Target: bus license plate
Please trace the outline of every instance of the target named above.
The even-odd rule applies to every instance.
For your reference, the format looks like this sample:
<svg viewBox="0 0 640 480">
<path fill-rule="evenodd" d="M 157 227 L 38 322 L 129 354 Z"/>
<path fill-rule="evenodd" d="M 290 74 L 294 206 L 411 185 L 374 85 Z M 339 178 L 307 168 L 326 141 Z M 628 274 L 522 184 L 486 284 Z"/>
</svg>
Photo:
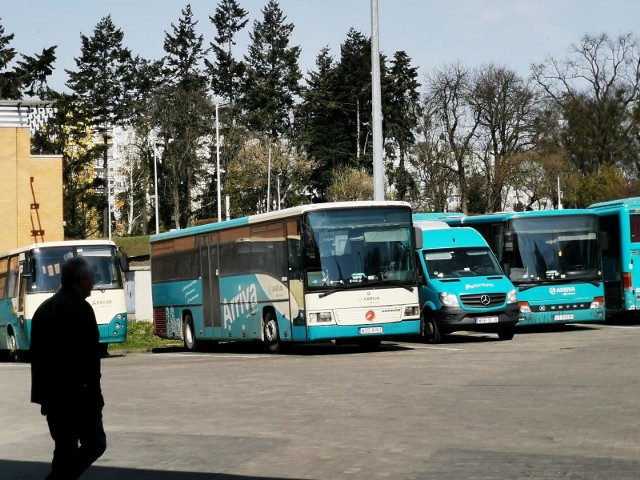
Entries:
<svg viewBox="0 0 640 480">
<path fill-rule="evenodd" d="M 363 335 L 370 334 L 383 333 L 383 327 L 379 326 L 377 327 L 363 327 L 359 328 L 359 334 Z"/>
<path fill-rule="evenodd" d="M 498 323 L 500 319 L 496 316 L 492 317 L 486 317 L 476 318 L 476 324 L 483 324 Z"/>
<path fill-rule="evenodd" d="M 562 321 L 573 320 L 574 318 L 574 314 L 557 314 L 553 316 L 554 321 Z"/>
</svg>

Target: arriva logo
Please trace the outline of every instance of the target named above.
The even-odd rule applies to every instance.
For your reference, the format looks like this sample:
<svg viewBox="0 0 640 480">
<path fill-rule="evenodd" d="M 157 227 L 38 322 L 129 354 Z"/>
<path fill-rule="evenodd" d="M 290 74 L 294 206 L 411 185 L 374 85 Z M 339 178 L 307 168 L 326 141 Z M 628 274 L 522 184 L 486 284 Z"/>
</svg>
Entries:
<svg viewBox="0 0 640 480">
<path fill-rule="evenodd" d="M 469 284 L 465 285 L 465 289 L 470 290 L 468 289 L 485 288 L 490 288 L 494 287 L 494 284 L 490 283 L 479 283 L 477 284 Z"/>
<path fill-rule="evenodd" d="M 549 291 L 551 295 L 557 295 L 555 294 L 564 295 L 575 295 L 576 292 L 574 287 L 566 286 L 568 287 L 553 287 L 549 288 Z"/>
<path fill-rule="evenodd" d="M 239 316 L 243 316 L 250 312 L 253 306 L 257 304 L 257 290 L 255 284 L 251 284 L 243 290 L 241 286 L 238 286 L 238 293 L 230 301 L 225 298 L 223 299 L 224 307 L 224 319 L 223 317 L 224 328 L 228 328 Z"/>
</svg>

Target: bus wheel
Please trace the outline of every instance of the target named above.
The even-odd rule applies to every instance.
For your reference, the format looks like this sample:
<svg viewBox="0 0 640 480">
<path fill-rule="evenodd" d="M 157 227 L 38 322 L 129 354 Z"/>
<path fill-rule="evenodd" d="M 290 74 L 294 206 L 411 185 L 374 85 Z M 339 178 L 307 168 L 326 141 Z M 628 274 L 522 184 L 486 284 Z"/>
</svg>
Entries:
<svg viewBox="0 0 640 480">
<path fill-rule="evenodd" d="M 421 332 L 423 340 L 431 344 L 436 344 L 442 342 L 442 335 L 435 319 L 432 314 L 424 314 L 422 318 L 421 327 Z"/>
<path fill-rule="evenodd" d="M 191 315 L 187 314 L 185 317 L 183 324 L 183 339 L 185 348 L 189 351 L 196 351 L 197 347 L 196 343 L 195 332 L 193 322 Z"/>
<path fill-rule="evenodd" d="M 263 323 L 264 345 L 265 351 L 268 353 L 280 353 L 280 341 L 277 321 L 274 314 L 270 311 L 267 311 L 264 318 Z"/>
<path fill-rule="evenodd" d="M 19 353 L 16 339 L 14 334 L 11 332 L 8 337 L 8 348 L 9 346 L 8 356 L 10 361 L 20 361 L 20 357 Z"/>
<path fill-rule="evenodd" d="M 498 337 L 499 339 L 504 341 L 513 339 L 515 332 L 515 328 L 513 327 L 505 327 L 499 330 L 498 331 Z"/>
</svg>

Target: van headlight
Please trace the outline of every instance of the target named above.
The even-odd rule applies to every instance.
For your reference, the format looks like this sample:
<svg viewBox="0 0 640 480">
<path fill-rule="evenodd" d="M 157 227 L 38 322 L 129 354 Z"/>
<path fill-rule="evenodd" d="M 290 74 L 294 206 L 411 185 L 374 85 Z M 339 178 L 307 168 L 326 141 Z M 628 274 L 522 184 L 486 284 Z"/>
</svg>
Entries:
<svg viewBox="0 0 640 480">
<path fill-rule="evenodd" d="M 507 299 L 508 303 L 517 303 L 517 293 L 515 289 L 512 290 L 507 293 Z"/>
<path fill-rule="evenodd" d="M 457 296 L 449 293 L 444 292 L 439 294 L 439 297 L 441 302 L 444 306 L 455 307 L 459 306 L 459 302 Z"/>
</svg>

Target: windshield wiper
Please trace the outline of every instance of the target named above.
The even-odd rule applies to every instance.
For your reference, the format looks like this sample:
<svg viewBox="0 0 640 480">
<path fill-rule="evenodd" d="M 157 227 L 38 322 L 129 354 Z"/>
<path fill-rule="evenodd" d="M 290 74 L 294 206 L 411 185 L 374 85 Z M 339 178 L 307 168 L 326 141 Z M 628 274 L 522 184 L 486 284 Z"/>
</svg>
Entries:
<svg viewBox="0 0 640 480">
<path fill-rule="evenodd" d="M 324 292 L 319 294 L 319 298 L 323 298 L 336 292 L 364 286 L 366 285 L 367 287 L 384 285 L 399 287 L 403 288 L 409 292 L 413 292 L 414 288 L 413 286 L 406 285 L 396 281 L 392 280 L 375 280 L 373 281 L 367 280 L 358 282 L 350 283 L 346 283 L 337 285 L 333 290 Z"/>
</svg>

